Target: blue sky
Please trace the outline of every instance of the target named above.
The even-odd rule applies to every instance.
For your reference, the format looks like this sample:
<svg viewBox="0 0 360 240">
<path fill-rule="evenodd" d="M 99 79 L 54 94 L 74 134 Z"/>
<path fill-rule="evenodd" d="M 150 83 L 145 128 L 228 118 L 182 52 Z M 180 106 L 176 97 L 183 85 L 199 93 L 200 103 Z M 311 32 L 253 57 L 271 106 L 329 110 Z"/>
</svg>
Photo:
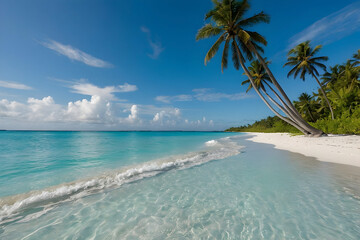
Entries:
<svg viewBox="0 0 360 240">
<path fill-rule="evenodd" d="M 245 78 L 241 72 L 233 69 L 231 64 L 222 75 L 218 55 L 204 67 L 204 56 L 215 39 L 195 42 L 196 31 L 203 26 L 205 13 L 213 7 L 210 0 L 185 1 L 153 0 L 112 1 L 18 0 L 2 0 L 0 11 L 0 129 L 116 130 L 222 130 L 228 127 L 249 123 L 272 114 L 254 93 L 245 94 L 245 88 L 240 85 Z M 316 82 L 310 78 L 304 81 L 285 78 L 288 70 L 283 68 L 289 48 L 304 40 L 312 40 L 313 44 L 323 44 L 322 55 L 329 56 L 328 66 L 344 62 L 359 48 L 360 32 L 360 1 L 345 0 L 341 1 L 317 0 L 292 1 L 274 0 L 252 0 L 249 16 L 262 10 L 271 16 L 271 24 L 262 24 L 252 28 L 267 37 L 268 43 L 265 54 L 272 62 L 271 69 L 293 101 L 302 92 L 311 92 L 317 89 Z"/>
</svg>

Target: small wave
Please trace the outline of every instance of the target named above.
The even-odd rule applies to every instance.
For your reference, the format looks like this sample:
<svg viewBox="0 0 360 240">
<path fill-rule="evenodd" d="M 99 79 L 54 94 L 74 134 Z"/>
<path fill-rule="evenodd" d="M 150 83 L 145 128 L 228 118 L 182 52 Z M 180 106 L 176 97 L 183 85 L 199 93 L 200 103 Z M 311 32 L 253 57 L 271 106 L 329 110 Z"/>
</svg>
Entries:
<svg viewBox="0 0 360 240">
<path fill-rule="evenodd" d="M 218 141 L 214 140 L 209 140 L 211 141 L 208 141 L 204 144 L 207 146 L 214 146 L 218 144 Z"/>
<path fill-rule="evenodd" d="M 136 165 L 130 166 L 98 176 L 86 179 L 79 180 L 39 190 L 29 192 L 24 194 L 20 194 L 2 198 L 0 198 L 0 224 L 2 224 L 19 219 L 19 214 L 26 209 L 31 208 L 38 208 L 40 212 L 46 212 L 55 204 L 66 201 L 71 201 L 100 191 L 107 188 L 118 187 L 124 184 L 129 183 L 144 178 L 154 176 L 160 173 L 174 169 L 183 169 L 202 164 L 213 160 L 222 159 L 239 154 L 242 147 L 228 138 L 222 138 L 217 141 L 212 140 L 205 143 L 208 147 L 205 151 L 189 153 L 184 155 L 174 156 L 143 163 Z M 42 215 L 42 213 L 37 214 L 33 214 L 31 218 Z"/>
</svg>

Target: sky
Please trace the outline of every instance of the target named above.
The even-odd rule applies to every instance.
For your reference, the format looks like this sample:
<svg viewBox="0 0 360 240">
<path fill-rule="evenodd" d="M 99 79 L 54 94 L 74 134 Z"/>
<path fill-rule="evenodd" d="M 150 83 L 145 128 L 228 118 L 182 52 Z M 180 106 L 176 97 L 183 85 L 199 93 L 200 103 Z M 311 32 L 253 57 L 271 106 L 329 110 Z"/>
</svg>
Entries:
<svg viewBox="0 0 360 240">
<path fill-rule="evenodd" d="M 240 85 L 245 78 L 241 70 L 236 71 L 230 63 L 228 69 L 221 73 L 220 54 L 216 55 L 205 67 L 204 56 L 216 39 L 195 40 L 196 33 L 206 22 L 203 17 L 213 6 L 210 0 L 183 1 L 165 0 L 133 0 L 129 1 L 75 0 L 0 0 L 0 129 L 47 130 L 219 130 L 250 123 L 273 114 L 254 92 L 245 93 L 246 87 Z M 289 69 L 283 68 L 288 50 L 300 42 L 311 40 L 314 45 L 323 44 L 320 54 L 329 57 L 328 66 L 345 62 L 360 48 L 360 1 L 306 0 L 301 1 L 267 0 L 251 0 L 251 8 L 246 17 L 263 11 L 271 16 L 270 24 L 260 24 L 251 28 L 265 36 L 268 41 L 264 55 L 271 60 L 270 68 L 291 99 L 295 100 L 302 92 L 310 93 L 317 90 L 316 81 L 307 75 L 306 81 L 286 77 Z"/>
</svg>

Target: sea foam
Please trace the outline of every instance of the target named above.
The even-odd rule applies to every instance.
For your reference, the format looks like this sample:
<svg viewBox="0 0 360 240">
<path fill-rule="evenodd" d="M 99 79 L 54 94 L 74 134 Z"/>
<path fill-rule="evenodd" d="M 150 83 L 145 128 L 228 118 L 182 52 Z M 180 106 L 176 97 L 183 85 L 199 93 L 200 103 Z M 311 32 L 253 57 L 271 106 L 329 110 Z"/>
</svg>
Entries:
<svg viewBox="0 0 360 240">
<path fill-rule="evenodd" d="M 222 159 L 239 154 L 242 147 L 230 138 L 223 138 L 218 140 L 212 140 L 205 143 L 207 147 L 203 151 L 187 153 L 183 155 L 171 156 L 165 158 L 130 166 L 102 174 L 91 178 L 74 181 L 51 187 L 26 193 L 0 198 L 0 224 L 18 220 L 20 213 L 29 208 L 37 208 L 41 212 L 53 207 L 55 205 L 62 202 L 75 200 L 84 196 L 95 193 L 108 188 L 115 188 L 128 183 L 147 177 L 151 177 L 163 172 L 175 169 L 182 169 L 191 167 L 202 164 L 209 161 Z M 37 214 L 33 214 L 31 217 L 43 215 L 41 213 Z"/>
</svg>

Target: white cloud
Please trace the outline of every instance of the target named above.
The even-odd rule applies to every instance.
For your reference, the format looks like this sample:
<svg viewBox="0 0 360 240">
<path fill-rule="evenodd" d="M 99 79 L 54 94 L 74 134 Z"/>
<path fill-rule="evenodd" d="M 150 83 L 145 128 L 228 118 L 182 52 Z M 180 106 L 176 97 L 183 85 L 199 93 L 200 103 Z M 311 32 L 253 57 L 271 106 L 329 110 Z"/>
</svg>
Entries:
<svg viewBox="0 0 360 240">
<path fill-rule="evenodd" d="M 152 39 L 151 32 L 147 27 L 143 26 L 139 29 L 143 32 L 146 33 L 148 42 L 153 51 L 152 54 L 148 54 L 149 57 L 153 59 L 157 59 L 159 56 L 164 50 L 163 46 L 162 48 L 162 43 L 160 41 L 156 41 Z"/>
<path fill-rule="evenodd" d="M 193 89 L 193 94 L 191 95 L 185 95 L 185 94 L 173 96 L 158 96 L 154 99 L 160 102 L 167 103 L 183 101 L 191 101 L 195 99 L 199 101 L 210 102 L 216 102 L 225 99 L 234 101 L 235 100 L 239 100 L 243 99 L 248 98 L 251 96 L 244 93 L 239 93 L 231 94 L 212 92 L 212 89 L 204 88 L 201 89 Z"/>
<path fill-rule="evenodd" d="M 6 99 L 2 99 L 0 102 L 0 117 L 18 117 L 21 113 L 25 107 L 25 105 L 17 102 L 15 101 L 10 101 Z"/>
<path fill-rule="evenodd" d="M 41 99 L 29 98 L 25 104 L 14 101 L 11 102 L 5 99 L 0 101 L 0 117 L 6 117 L 15 118 L 19 120 L 30 122 L 74 122 L 76 121 L 92 123 L 106 123 L 112 120 L 111 104 L 99 96 L 92 96 L 90 100 L 84 99 L 73 102 L 69 102 L 66 106 L 56 104 L 52 97 L 48 96 Z"/>
<path fill-rule="evenodd" d="M 84 95 L 93 96 L 100 96 L 105 99 L 110 100 L 115 100 L 116 98 L 113 93 L 128 92 L 136 91 L 138 89 L 136 85 L 131 85 L 127 83 L 123 84 L 124 85 L 112 86 L 107 86 L 103 88 L 94 85 L 90 83 L 76 83 L 70 86 L 70 88 L 74 91 L 72 92 Z"/>
<path fill-rule="evenodd" d="M 191 101 L 193 98 L 193 96 L 189 95 L 181 94 L 183 95 L 169 96 L 158 96 L 154 99 L 157 99 L 155 100 L 161 102 L 168 103 L 176 101 Z"/>
<path fill-rule="evenodd" d="M 65 111 L 64 118 L 65 121 L 79 121 L 97 123 L 112 123 L 114 120 L 110 102 L 100 96 L 92 96 L 90 100 L 84 99 L 73 102 L 69 102 Z"/>
<path fill-rule="evenodd" d="M 26 85 L 19 83 L 12 82 L 6 81 L 1 81 L 0 79 L 0 87 L 13 89 L 24 90 L 31 90 L 32 88 Z"/>
<path fill-rule="evenodd" d="M 75 60 L 83 63 L 90 66 L 102 68 L 112 67 L 112 64 L 109 63 L 97 58 L 90 55 L 84 52 L 69 45 L 65 45 L 60 43 L 53 40 L 49 40 L 41 43 L 43 44 L 42 45 L 52 50 L 56 51 L 56 52 L 65 56 L 72 60 Z"/>
<path fill-rule="evenodd" d="M 151 105 L 143 105 L 117 101 L 112 103 L 114 88 L 100 88 L 90 84 L 91 88 L 85 84 L 78 84 L 76 90 L 83 95 L 88 95 L 91 97 L 69 102 L 66 104 L 59 104 L 50 96 L 39 99 L 30 97 L 25 103 L 4 99 L 0 100 L 0 125 L 6 129 L 43 129 L 72 130 L 89 129 L 100 130 L 104 129 L 141 130 L 205 130 L 214 129 L 210 121 L 203 117 L 202 120 L 191 120 L 182 118 L 182 111 L 178 108 L 170 106 L 164 107 L 159 107 Z"/>
<path fill-rule="evenodd" d="M 305 41 L 310 40 L 319 42 L 328 43 L 335 41 L 347 36 L 360 29 L 360 3 L 359 1 L 349 5 L 344 8 L 321 19 L 317 21 L 307 28 L 301 32 L 297 34 L 290 39 L 290 47 L 291 47 Z"/>
<path fill-rule="evenodd" d="M 239 100 L 244 99 L 249 97 L 250 96 L 244 93 L 239 93 L 231 94 L 211 92 L 211 89 L 208 89 L 204 88 L 202 89 L 194 89 L 193 92 L 195 92 L 195 98 L 200 101 L 211 102 L 215 102 L 225 99 L 234 101 L 235 100 Z"/>
<path fill-rule="evenodd" d="M 176 108 L 168 108 L 170 109 L 165 109 L 155 114 L 152 121 L 155 123 L 159 123 L 160 125 L 167 124 L 175 125 L 179 122 L 181 121 L 180 116 L 181 116 L 181 112 L 180 109 Z"/>
<path fill-rule="evenodd" d="M 130 111 L 130 115 L 129 113 L 128 119 L 130 122 L 134 122 L 138 120 L 138 109 L 137 105 L 132 105 Z"/>
</svg>

